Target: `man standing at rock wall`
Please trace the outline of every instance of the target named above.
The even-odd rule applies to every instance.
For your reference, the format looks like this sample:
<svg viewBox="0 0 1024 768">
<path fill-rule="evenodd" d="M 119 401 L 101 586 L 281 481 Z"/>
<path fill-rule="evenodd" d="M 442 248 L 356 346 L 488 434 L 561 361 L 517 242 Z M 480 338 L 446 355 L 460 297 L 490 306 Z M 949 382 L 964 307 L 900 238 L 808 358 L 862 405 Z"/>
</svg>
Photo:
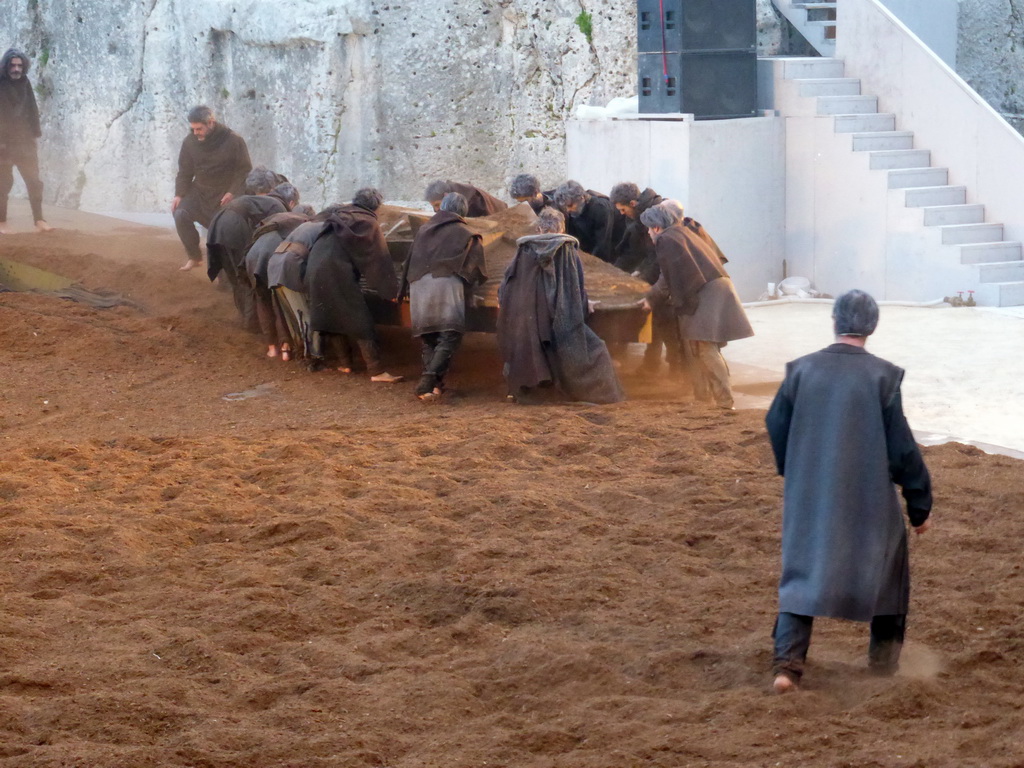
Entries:
<svg viewBox="0 0 1024 768">
<path fill-rule="evenodd" d="M 37 231 L 44 232 L 52 229 L 42 217 L 42 199 L 43 185 L 39 173 L 38 153 L 36 140 L 41 136 L 39 112 L 31 84 L 27 76 L 30 65 L 29 59 L 21 51 L 11 48 L 0 58 L 0 234 L 9 234 L 6 223 L 9 194 L 14 182 L 13 169 L 17 167 L 25 183 L 34 220 Z"/>
<path fill-rule="evenodd" d="M 216 121 L 213 111 L 208 106 L 196 106 L 187 115 L 191 133 L 184 139 L 179 155 L 178 170 L 175 185 L 175 195 L 171 208 L 177 231 L 186 251 L 187 260 L 180 270 L 187 271 L 201 264 L 200 235 L 193 224 L 197 223 L 208 228 L 212 217 L 218 208 L 244 192 L 245 178 L 253 166 L 244 139 Z"/>
</svg>

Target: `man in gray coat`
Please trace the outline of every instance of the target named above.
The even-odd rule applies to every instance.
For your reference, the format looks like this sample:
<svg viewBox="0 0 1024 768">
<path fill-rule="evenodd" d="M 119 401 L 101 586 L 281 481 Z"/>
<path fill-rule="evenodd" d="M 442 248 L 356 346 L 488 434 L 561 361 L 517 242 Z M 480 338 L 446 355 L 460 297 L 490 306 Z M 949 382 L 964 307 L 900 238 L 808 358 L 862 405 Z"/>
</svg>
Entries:
<svg viewBox="0 0 1024 768">
<path fill-rule="evenodd" d="M 787 364 L 785 378 L 765 419 L 779 474 L 785 477 L 779 612 L 774 631 L 774 690 L 782 694 L 796 689 L 801 678 L 815 616 L 870 622 L 869 667 L 878 674 L 892 674 L 897 670 L 910 598 L 907 535 L 894 485 L 901 486 L 911 527 L 920 535 L 928 529 L 932 498 L 929 474 L 903 412 L 900 389 L 904 370 L 870 354 L 863 347 L 878 322 L 878 306 L 871 296 L 855 289 L 837 298 L 833 311 L 836 344 Z"/>
</svg>

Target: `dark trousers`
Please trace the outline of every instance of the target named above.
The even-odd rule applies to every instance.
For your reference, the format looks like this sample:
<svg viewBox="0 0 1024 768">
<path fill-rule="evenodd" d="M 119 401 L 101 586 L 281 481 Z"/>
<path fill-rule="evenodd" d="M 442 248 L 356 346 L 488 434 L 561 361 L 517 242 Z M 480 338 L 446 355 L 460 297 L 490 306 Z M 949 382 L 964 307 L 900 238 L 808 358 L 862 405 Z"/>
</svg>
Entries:
<svg viewBox="0 0 1024 768">
<path fill-rule="evenodd" d="M 40 178 L 37 145 L 34 141 L 28 143 L 9 145 L 0 155 L 0 222 L 6 222 L 7 218 L 9 195 L 14 183 L 13 169 L 17 168 L 25 184 L 33 216 L 35 222 L 43 221 L 42 206 L 43 184 Z"/>
<path fill-rule="evenodd" d="M 200 236 L 194 224 L 198 223 L 203 227 L 208 228 L 213 215 L 217 211 L 218 205 L 203 200 L 202 196 L 195 191 L 191 191 L 182 198 L 173 214 L 176 230 L 189 258 L 195 261 L 202 261 L 202 254 L 200 248 Z"/>
<path fill-rule="evenodd" d="M 782 612 L 778 614 L 772 634 L 774 641 L 773 675 L 786 674 L 797 682 L 801 679 L 812 633 L 814 617 Z M 870 623 L 869 668 L 879 674 L 891 674 L 896 673 L 905 633 L 906 614 L 874 616 Z"/>
<path fill-rule="evenodd" d="M 221 268 L 220 273 L 230 286 L 234 303 L 241 317 L 243 327 L 253 333 L 259 333 L 260 329 L 254 293 L 251 282 L 245 271 L 244 263 L 245 251 L 241 251 L 218 244 L 208 245 L 208 250 L 216 249 L 216 255 L 219 259 Z"/>
<path fill-rule="evenodd" d="M 463 334 L 458 331 L 442 331 L 421 335 L 423 371 L 420 381 L 415 390 L 415 394 L 420 395 L 430 392 L 436 387 L 443 387 L 445 377 L 450 367 L 452 357 L 461 344 Z"/>
</svg>

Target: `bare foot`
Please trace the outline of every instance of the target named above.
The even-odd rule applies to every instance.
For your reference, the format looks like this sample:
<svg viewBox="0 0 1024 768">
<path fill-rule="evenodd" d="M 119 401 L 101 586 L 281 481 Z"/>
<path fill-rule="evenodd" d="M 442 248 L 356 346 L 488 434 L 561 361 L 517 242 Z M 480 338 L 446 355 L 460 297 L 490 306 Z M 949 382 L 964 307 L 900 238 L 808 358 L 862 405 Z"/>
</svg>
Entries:
<svg viewBox="0 0 1024 768">
<path fill-rule="evenodd" d="M 200 266 L 201 262 L 190 258 L 186 262 L 181 268 L 180 266 L 180 271 L 189 271 L 199 266 Z"/>
<path fill-rule="evenodd" d="M 353 371 L 352 367 L 346 366 L 337 366 L 337 371 L 347 375 L 352 373 Z"/>
<path fill-rule="evenodd" d="M 776 694 L 784 694 L 798 691 L 798 687 L 795 681 L 787 675 L 783 674 L 779 674 L 774 678 L 773 685 L 773 689 Z"/>
<path fill-rule="evenodd" d="M 291 357 L 291 352 L 290 345 L 286 344 L 282 344 L 280 348 L 281 358 L 284 362 L 290 361 Z"/>
<path fill-rule="evenodd" d="M 278 356 L 278 349 L 276 345 L 269 345 L 266 354 L 267 358 L 274 358 Z"/>
<path fill-rule="evenodd" d="M 12 233 L 8 227 L 6 221 L 2 221 L 4 222 L 0 222 L 0 235 L 6 235 Z"/>
<path fill-rule="evenodd" d="M 440 399 L 440 395 L 435 391 L 428 392 L 418 395 L 417 396 L 420 401 L 427 402 L 436 401 Z"/>
<path fill-rule="evenodd" d="M 381 373 L 370 377 L 372 382 L 385 383 L 395 383 L 403 381 L 405 377 L 398 375 L 393 375 L 386 372 Z"/>
<path fill-rule="evenodd" d="M 44 220 L 40 220 L 35 223 L 35 229 L 41 233 L 53 231 L 54 228 L 45 221 Z"/>
</svg>

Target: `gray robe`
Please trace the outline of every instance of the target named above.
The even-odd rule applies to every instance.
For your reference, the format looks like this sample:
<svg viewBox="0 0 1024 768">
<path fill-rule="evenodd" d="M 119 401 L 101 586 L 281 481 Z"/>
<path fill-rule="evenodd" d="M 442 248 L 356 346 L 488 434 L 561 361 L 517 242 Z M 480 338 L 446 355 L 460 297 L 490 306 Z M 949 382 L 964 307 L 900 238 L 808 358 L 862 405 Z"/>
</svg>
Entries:
<svg viewBox="0 0 1024 768">
<path fill-rule="evenodd" d="M 788 364 L 785 378 L 765 419 L 779 471 L 785 478 L 782 544 L 782 573 L 779 589 L 779 612 L 867 621 L 877 615 L 906 614 L 909 600 L 909 574 L 906 530 L 894 484 L 901 485 L 911 523 L 918 526 L 927 519 L 931 506 L 930 478 L 902 410 L 900 391 L 903 370 L 855 346 L 838 343 Z"/>
</svg>

